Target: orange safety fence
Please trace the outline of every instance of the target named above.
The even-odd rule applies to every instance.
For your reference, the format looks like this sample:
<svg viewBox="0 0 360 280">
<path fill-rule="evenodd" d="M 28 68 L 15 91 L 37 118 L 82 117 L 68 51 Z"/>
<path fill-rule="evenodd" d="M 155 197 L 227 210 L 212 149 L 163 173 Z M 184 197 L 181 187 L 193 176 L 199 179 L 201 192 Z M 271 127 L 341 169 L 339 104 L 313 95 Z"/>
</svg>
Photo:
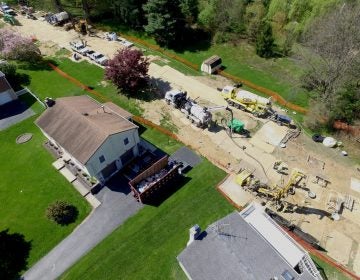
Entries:
<svg viewBox="0 0 360 280">
<path fill-rule="evenodd" d="M 337 121 L 334 122 L 333 126 L 335 129 L 343 131 L 354 136 L 360 136 L 360 126 L 353 126 L 343 122 L 337 120 Z"/>
<path fill-rule="evenodd" d="M 271 97 L 281 105 L 301 113 L 307 113 L 307 109 L 305 108 L 287 101 L 281 96 L 276 92 L 263 87 L 257 85 L 249 81 L 230 74 L 224 71 L 220 71 L 217 73 L 236 82 L 240 82 L 251 88 L 256 90 Z M 199 65 L 193 63 L 183 58 L 165 50 L 158 46 L 145 41 L 135 37 L 127 35 L 121 35 L 126 39 L 148 47 L 148 48 L 161 53 L 168 57 L 169 57 L 178 61 L 195 70 L 195 71 L 199 71 Z"/>
<path fill-rule="evenodd" d="M 360 277 L 356 275 L 356 274 L 349 270 L 345 267 L 318 250 L 313 247 L 307 242 L 302 239 L 297 235 L 294 232 L 290 231 L 286 228 L 282 227 L 293 239 L 301 245 L 308 251 L 323 261 L 338 269 L 340 271 L 353 279 L 360 280 Z"/>
<path fill-rule="evenodd" d="M 76 79 L 64 72 L 56 66 L 51 63 L 48 63 L 49 66 L 60 75 L 67 79 L 74 84 L 82 88 L 92 94 L 100 98 L 102 101 L 107 102 L 111 101 L 110 99 L 101 94 L 94 90 L 93 90 Z"/>
</svg>

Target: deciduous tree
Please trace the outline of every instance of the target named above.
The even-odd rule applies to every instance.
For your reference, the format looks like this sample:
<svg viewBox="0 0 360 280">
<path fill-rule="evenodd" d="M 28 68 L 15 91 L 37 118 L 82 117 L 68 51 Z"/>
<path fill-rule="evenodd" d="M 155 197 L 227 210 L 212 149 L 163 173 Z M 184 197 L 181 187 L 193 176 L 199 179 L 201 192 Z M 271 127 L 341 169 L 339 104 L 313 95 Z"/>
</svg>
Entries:
<svg viewBox="0 0 360 280">
<path fill-rule="evenodd" d="M 7 29 L 0 29 L 0 52 L 2 56 L 8 59 L 31 62 L 35 62 L 41 60 L 41 54 L 39 49 L 33 42 L 30 38 L 26 38 L 14 32 Z"/>
<path fill-rule="evenodd" d="M 141 51 L 137 50 L 127 49 L 127 48 L 119 51 L 112 60 L 110 60 L 105 70 L 105 78 L 112 81 L 116 86 L 120 92 L 129 93 L 134 93 L 137 91 L 143 89 L 147 85 L 149 61 L 143 54 Z"/>
<path fill-rule="evenodd" d="M 360 81 L 360 30 L 358 26 L 360 15 L 360 4 L 344 4 L 316 21 L 311 27 L 305 35 L 303 39 L 304 45 L 308 47 L 311 51 L 303 53 L 303 58 L 307 65 L 308 69 L 306 74 L 303 78 L 303 82 L 308 89 L 315 91 L 320 102 L 323 102 L 328 105 L 330 110 L 334 107 L 337 93 L 346 84 Z"/>
</svg>

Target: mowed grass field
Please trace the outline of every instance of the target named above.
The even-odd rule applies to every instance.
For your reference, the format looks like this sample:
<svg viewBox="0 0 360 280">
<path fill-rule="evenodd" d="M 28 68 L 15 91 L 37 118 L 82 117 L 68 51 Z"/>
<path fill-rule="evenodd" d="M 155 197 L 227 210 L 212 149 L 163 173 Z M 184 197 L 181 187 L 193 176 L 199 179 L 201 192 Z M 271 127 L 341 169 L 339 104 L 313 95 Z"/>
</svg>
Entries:
<svg viewBox="0 0 360 280">
<path fill-rule="evenodd" d="M 48 252 L 73 230 L 87 215 L 91 209 L 90 205 L 80 195 L 52 165 L 54 158 L 46 151 L 42 145 L 45 139 L 40 131 L 33 122 L 37 116 L 34 116 L 18 124 L 0 132 L 0 168 L 1 172 L 0 189 L 0 230 L 9 229 L 9 233 L 16 233 L 23 234 L 26 241 L 31 242 L 31 248 L 28 260 L 28 268 Z M 79 212 L 76 222 L 67 226 L 60 226 L 52 222 L 46 218 L 45 212 L 48 205 L 57 200 L 62 200 L 67 201 L 76 206 Z M 29 142 L 22 144 L 15 144 L 16 137 L 24 133 L 32 133 L 33 137 Z"/>
</svg>

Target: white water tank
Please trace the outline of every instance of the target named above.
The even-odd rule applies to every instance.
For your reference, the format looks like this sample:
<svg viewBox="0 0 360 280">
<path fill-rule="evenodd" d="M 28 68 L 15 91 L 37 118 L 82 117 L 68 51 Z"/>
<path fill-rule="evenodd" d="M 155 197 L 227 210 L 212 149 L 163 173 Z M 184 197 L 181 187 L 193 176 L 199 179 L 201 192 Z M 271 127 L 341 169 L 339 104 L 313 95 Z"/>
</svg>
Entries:
<svg viewBox="0 0 360 280">
<path fill-rule="evenodd" d="M 330 137 L 326 137 L 323 141 L 323 144 L 324 146 L 332 148 L 333 147 L 337 144 L 337 142 L 334 138 Z"/>
<path fill-rule="evenodd" d="M 260 104 L 266 105 L 270 105 L 271 103 L 270 99 L 269 98 L 265 98 L 257 95 L 248 91 L 244 90 L 239 90 L 237 93 L 236 98 L 239 100 L 251 100 L 251 102 L 256 102 Z"/>
<path fill-rule="evenodd" d="M 198 119 L 204 124 L 211 120 L 212 115 L 211 114 L 211 113 L 205 110 L 205 108 L 197 104 L 195 104 L 191 107 L 190 111 L 191 115 L 192 115 Z"/>
</svg>

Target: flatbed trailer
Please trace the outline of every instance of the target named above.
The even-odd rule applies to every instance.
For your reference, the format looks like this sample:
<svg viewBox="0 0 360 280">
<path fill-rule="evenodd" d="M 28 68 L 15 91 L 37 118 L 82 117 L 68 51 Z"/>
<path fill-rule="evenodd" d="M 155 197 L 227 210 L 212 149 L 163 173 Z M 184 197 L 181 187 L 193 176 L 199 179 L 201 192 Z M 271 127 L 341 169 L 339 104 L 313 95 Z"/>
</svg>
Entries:
<svg viewBox="0 0 360 280">
<path fill-rule="evenodd" d="M 176 186 L 175 181 L 180 175 L 179 173 L 179 169 L 182 165 L 181 163 L 173 161 L 169 161 L 169 156 L 165 156 L 141 173 L 129 182 L 129 185 L 132 191 L 134 196 L 139 202 L 144 203 L 148 203 L 158 199 L 167 193 L 171 191 L 171 188 Z"/>
</svg>

